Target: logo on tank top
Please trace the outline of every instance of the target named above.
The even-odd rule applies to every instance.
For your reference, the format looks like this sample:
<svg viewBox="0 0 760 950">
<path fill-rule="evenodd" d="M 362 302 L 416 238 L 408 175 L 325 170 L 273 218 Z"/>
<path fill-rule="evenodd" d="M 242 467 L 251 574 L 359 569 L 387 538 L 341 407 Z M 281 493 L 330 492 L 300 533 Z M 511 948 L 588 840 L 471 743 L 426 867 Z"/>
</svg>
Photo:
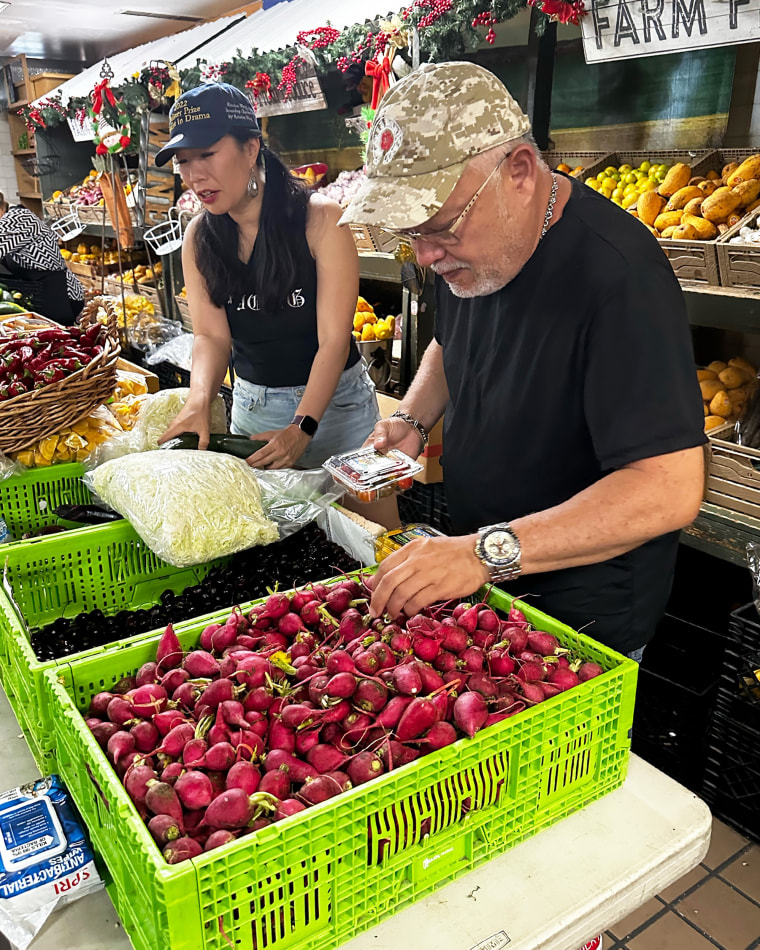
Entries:
<svg viewBox="0 0 760 950">
<path fill-rule="evenodd" d="M 254 294 L 245 296 L 241 299 L 236 309 L 240 311 L 246 310 L 257 311 L 260 309 L 257 295 Z M 288 297 L 286 302 L 288 307 L 295 309 L 304 307 L 306 302 L 302 292 L 302 288 L 296 288 Z M 230 305 L 234 302 L 230 296 L 227 301 Z"/>
</svg>

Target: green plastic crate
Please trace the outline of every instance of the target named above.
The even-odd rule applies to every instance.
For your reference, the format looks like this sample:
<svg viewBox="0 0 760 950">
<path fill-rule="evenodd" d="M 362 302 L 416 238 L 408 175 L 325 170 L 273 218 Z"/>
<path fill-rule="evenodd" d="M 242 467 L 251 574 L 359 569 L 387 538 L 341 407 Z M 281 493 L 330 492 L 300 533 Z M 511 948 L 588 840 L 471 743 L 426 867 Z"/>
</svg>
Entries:
<svg viewBox="0 0 760 950">
<path fill-rule="evenodd" d="M 92 496 L 82 480 L 83 466 L 78 463 L 65 463 L 44 468 L 30 469 L 23 473 L 0 481 L 0 516 L 5 522 L 13 539 L 12 545 L 20 542 L 22 535 L 40 528 L 58 524 L 75 529 L 88 530 L 79 524 L 62 520 L 53 514 L 53 509 L 64 504 L 92 504 Z"/>
<path fill-rule="evenodd" d="M 158 558 L 143 542 L 127 521 L 33 539 L 22 543 L 2 546 L 3 589 L 0 593 L 0 665 L 3 685 L 42 775 L 55 770 L 55 742 L 47 692 L 43 688 L 44 670 L 67 665 L 73 658 L 103 654 L 104 646 L 50 661 L 39 661 L 30 646 L 29 631 L 45 626 L 59 617 L 71 617 L 97 608 L 108 614 L 155 605 L 164 590 L 170 589 L 177 593 L 200 582 L 212 567 L 225 563 L 224 559 L 185 569 L 175 568 Z M 145 635 L 146 631 L 124 642 L 134 642 Z"/>
<path fill-rule="evenodd" d="M 44 677 L 55 709 L 54 719 L 59 771 L 88 826 L 94 845 L 110 871 L 109 893 L 136 950 L 316 950 L 329 950 L 619 786 L 626 776 L 637 672 L 637 664 L 527 607 L 528 618 L 607 671 L 601 676 L 488 729 L 331 800 L 177 867 L 167 865 L 82 717 L 91 697 L 154 658 L 157 638 L 71 664 Z M 186 648 L 196 644 L 203 624 L 194 624 L 178 635 Z M 492 590 L 490 603 L 508 609 L 510 597 Z"/>
</svg>

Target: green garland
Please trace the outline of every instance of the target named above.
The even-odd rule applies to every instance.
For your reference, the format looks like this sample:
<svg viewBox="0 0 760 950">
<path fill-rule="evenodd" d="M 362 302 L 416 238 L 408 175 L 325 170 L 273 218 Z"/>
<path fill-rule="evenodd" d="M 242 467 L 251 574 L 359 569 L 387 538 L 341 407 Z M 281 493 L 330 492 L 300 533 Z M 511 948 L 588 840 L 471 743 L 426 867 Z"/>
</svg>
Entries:
<svg viewBox="0 0 760 950">
<path fill-rule="evenodd" d="M 430 3 L 418 7 L 414 0 L 409 0 L 409 7 L 400 14 L 405 25 L 417 26 L 420 38 L 420 56 L 423 61 L 439 62 L 458 58 L 464 53 L 475 49 L 484 41 L 485 27 L 472 25 L 478 15 L 491 14 L 494 23 L 502 23 L 512 18 L 528 6 L 527 0 L 453 0 L 451 8 L 440 14 L 434 22 L 425 22 L 431 11 Z M 277 85 L 283 69 L 299 52 L 294 44 L 283 49 L 262 53 L 254 48 L 248 56 L 239 49 L 230 61 L 219 66 L 210 66 L 202 59 L 179 74 L 183 91 L 193 88 L 210 78 L 221 79 L 245 91 L 246 85 L 261 73 L 271 76 L 273 88 Z M 326 47 L 314 49 L 318 73 L 324 74 L 333 69 L 343 57 L 364 62 L 373 52 L 375 39 L 380 31 L 380 17 L 343 28 L 338 40 Z M 167 103 L 163 96 L 171 81 L 165 68 L 146 67 L 113 91 L 133 120 L 148 110 Z M 58 99 L 35 110 L 26 107 L 21 110 L 29 129 L 54 127 L 90 106 L 90 97 L 73 99 L 64 108 Z M 541 12 L 535 31 L 541 35 L 550 19 Z"/>
</svg>

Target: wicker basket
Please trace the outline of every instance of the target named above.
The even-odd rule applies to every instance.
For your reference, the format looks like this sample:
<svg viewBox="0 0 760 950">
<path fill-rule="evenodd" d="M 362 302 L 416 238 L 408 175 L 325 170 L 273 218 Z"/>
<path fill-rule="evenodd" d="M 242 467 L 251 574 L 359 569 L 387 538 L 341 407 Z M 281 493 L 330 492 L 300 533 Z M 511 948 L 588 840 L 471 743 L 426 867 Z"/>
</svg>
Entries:
<svg viewBox="0 0 760 950">
<path fill-rule="evenodd" d="M 97 297 L 85 309 L 79 323 L 85 325 L 91 321 L 100 306 L 104 306 L 108 314 L 107 334 L 103 346 L 103 351 L 86 366 L 62 380 L 31 392 L 20 395 L 0 404 L 0 451 L 6 453 L 20 450 L 48 436 L 62 431 L 108 400 L 114 391 L 116 380 L 116 366 L 120 351 L 115 312 L 111 303 Z"/>
</svg>

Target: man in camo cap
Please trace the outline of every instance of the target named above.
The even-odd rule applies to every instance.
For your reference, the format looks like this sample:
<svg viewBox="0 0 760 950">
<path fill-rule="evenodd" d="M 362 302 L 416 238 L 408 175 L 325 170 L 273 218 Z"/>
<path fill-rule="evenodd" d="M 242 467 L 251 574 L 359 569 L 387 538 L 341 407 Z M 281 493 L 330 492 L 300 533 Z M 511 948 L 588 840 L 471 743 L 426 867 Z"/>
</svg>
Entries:
<svg viewBox="0 0 760 950">
<path fill-rule="evenodd" d="M 536 594 L 534 605 L 576 628 L 592 623 L 591 636 L 637 658 L 654 631 L 668 598 L 681 528 L 699 512 L 703 474 L 703 417 L 683 296 L 668 261 L 646 226 L 592 189 L 547 167 L 531 138 L 529 122 L 501 82 L 480 65 L 453 62 L 423 65 L 389 90 L 370 130 L 365 184 L 341 220 L 384 227 L 402 234 L 414 249 L 418 263 L 436 274 L 435 336 L 397 413 L 376 425 L 370 440 L 381 450 L 396 446 L 414 458 L 426 444 L 426 433 L 444 413 L 443 454 L 444 486 L 455 537 L 412 542 L 384 560 L 377 572 L 371 606 L 373 615 L 412 613 L 433 602 L 471 594 L 489 580 L 505 586 L 522 574 L 517 592 Z"/>
</svg>

